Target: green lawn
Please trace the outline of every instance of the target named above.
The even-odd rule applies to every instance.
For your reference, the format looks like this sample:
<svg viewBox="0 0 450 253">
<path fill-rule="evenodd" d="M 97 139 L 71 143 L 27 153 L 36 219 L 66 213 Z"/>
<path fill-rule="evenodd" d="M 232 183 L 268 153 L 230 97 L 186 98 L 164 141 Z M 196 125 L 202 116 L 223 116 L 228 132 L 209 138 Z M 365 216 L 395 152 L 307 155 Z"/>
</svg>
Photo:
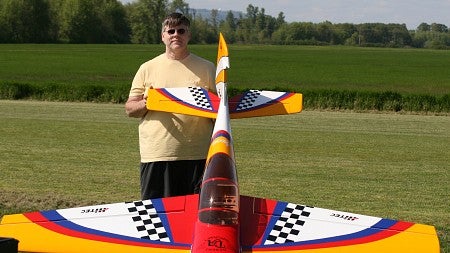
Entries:
<svg viewBox="0 0 450 253">
<path fill-rule="evenodd" d="M 301 90 L 326 89 L 340 90 L 344 89 L 364 91 L 391 91 L 406 94 L 421 94 L 440 95 L 450 93 L 450 50 L 389 49 L 383 48 L 293 46 L 268 46 L 229 45 L 231 67 L 229 77 L 229 86 L 240 88 L 264 88 L 283 87 Z M 12 82 L 38 84 L 65 84 L 73 86 L 90 84 L 101 85 L 118 85 L 129 86 L 140 64 L 164 51 L 163 45 L 80 45 L 54 44 L 50 45 L 24 44 L 9 45 L 0 44 L 0 82 Z M 215 63 L 217 51 L 217 45 L 191 45 L 191 51 Z"/>
<path fill-rule="evenodd" d="M 270 198 L 325 208 L 434 225 L 438 230 L 443 252 L 450 252 L 449 234 L 450 230 L 450 117 L 417 115 L 314 111 L 306 111 L 296 115 L 234 120 L 232 124 L 241 194 Z M 138 120 L 125 117 L 123 105 L 113 104 L 41 102 L 35 101 L 0 101 L 0 215 L 18 212 L 133 200 L 139 199 L 139 188 L 137 124 Z"/>
</svg>

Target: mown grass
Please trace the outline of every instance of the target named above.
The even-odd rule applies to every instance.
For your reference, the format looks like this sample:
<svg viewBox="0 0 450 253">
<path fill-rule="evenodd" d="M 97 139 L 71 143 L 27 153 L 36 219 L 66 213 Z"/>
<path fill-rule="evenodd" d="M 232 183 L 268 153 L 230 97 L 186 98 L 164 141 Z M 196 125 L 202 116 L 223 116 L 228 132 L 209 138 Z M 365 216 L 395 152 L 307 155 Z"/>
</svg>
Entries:
<svg viewBox="0 0 450 253">
<path fill-rule="evenodd" d="M 231 67 L 229 77 L 231 93 L 251 88 L 256 89 L 287 90 L 305 93 L 305 108 L 319 109 L 375 110 L 417 112 L 446 113 L 450 112 L 450 63 L 450 51 L 340 47 L 272 46 L 256 46 L 230 45 Z M 131 81 L 140 64 L 162 52 L 162 45 L 3 45 L 0 48 L 0 99 L 32 99 L 52 101 L 88 101 L 122 103 L 126 101 Z M 214 62 L 216 55 L 216 45 L 191 45 L 193 52 Z"/>
<path fill-rule="evenodd" d="M 398 49 L 363 48 L 337 47 L 272 46 L 231 46 L 231 58 L 230 83 L 250 87 L 257 85 L 268 87 L 274 86 L 294 87 L 305 90 L 316 89 L 330 89 L 366 91 L 390 91 L 402 93 L 427 94 L 440 94 L 444 92 L 448 93 L 450 89 L 450 70 L 444 66 L 450 64 L 450 51 L 434 51 Z"/>
<path fill-rule="evenodd" d="M 417 94 L 438 94 L 449 93 L 450 89 L 450 51 L 443 50 L 394 49 L 372 48 L 338 47 L 280 46 L 260 46 L 230 45 L 230 54 L 231 66 L 229 78 L 230 85 L 236 88 L 286 87 L 298 90 L 323 89 L 343 89 L 363 91 L 387 91 Z M 32 84 L 63 83 L 70 86 L 91 84 L 111 86 L 124 85 L 128 87 L 139 65 L 164 51 L 162 45 L 39 45 L 20 44 L 10 45 L 1 44 L 0 49 L 0 81 L 5 82 L 32 83 Z M 215 63 L 217 51 L 216 45 L 191 45 L 191 51 Z"/>
<path fill-rule="evenodd" d="M 326 208 L 433 225 L 438 229 L 442 252 L 450 252 L 450 204 L 448 196 L 450 189 L 450 116 L 438 116 L 338 112 L 306 111 L 296 115 L 246 119 L 232 121 L 241 194 L 277 199 Z M 0 100 L 0 215 L 19 212 L 134 200 L 139 198 L 137 120 L 125 117 L 123 105 L 113 104 L 40 102 L 36 101 L 12 101 Z"/>
</svg>

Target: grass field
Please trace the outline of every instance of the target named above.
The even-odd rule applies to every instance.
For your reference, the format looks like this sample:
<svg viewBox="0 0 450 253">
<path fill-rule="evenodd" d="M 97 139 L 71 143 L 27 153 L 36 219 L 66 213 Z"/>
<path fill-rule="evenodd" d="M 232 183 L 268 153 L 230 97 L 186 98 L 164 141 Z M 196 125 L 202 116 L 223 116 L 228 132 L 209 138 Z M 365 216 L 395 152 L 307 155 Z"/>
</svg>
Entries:
<svg viewBox="0 0 450 253">
<path fill-rule="evenodd" d="M 277 199 L 326 208 L 433 225 L 437 228 L 441 244 L 441 252 L 450 252 L 450 198 L 450 116 L 436 116 L 342 112 L 306 111 L 296 115 L 236 120 L 232 122 L 241 194 Z M 115 104 L 43 102 L 33 101 L 0 101 L 0 216 L 9 213 L 101 203 L 118 202 L 139 199 L 137 120 L 125 117 L 123 105 Z"/>
<path fill-rule="evenodd" d="M 441 95 L 450 93 L 450 50 L 389 49 L 383 48 L 285 46 L 264 46 L 230 45 L 230 64 L 229 85 L 238 88 L 256 88 L 279 87 L 300 90 L 329 89 L 342 89 L 370 91 L 391 91 L 406 94 L 422 94 Z M 163 45 L 52 45 L 20 44 L 10 45 L 0 44 L 0 82 L 12 82 L 38 84 L 65 84 L 73 86 L 88 84 L 129 86 L 136 71 L 140 64 L 162 52 Z M 191 51 L 213 62 L 216 60 L 217 45 L 191 45 Z"/>
</svg>

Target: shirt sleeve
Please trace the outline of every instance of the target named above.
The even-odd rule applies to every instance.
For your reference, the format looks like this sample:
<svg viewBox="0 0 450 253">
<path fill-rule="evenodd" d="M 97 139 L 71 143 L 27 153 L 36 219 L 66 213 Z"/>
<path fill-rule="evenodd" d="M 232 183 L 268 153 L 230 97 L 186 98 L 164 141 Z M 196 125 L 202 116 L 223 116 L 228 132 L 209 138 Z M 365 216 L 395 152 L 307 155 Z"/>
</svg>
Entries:
<svg viewBox="0 0 450 253">
<path fill-rule="evenodd" d="M 131 87 L 129 95 L 129 97 L 136 96 L 140 96 L 144 94 L 145 90 L 145 71 L 143 67 L 143 65 L 141 65 L 134 77 Z"/>
</svg>

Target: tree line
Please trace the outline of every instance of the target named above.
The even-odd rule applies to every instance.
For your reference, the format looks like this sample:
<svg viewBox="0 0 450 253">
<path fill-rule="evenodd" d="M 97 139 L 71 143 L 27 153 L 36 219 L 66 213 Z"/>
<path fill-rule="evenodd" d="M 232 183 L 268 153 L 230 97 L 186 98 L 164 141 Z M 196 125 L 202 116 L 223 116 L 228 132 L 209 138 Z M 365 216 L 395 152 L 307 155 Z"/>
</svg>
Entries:
<svg viewBox="0 0 450 253">
<path fill-rule="evenodd" d="M 219 30 L 225 34 L 229 43 L 257 44 L 300 45 L 342 45 L 388 47 L 404 47 L 446 49 L 450 49 L 450 31 L 446 25 L 434 23 L 430 24 L 422 23 L 414 30 L 408 30 L 405 24 L 394 24 L 372 23 L 358 24 L 344 23 L 336 24 L 326 21 L 320 23 L 304 22 L 286 22 L 284 13 L 280 12 L 276 18 L 265 13 L 265 9 L 249 4 L 245 13 L 235 15 L 232 11 L 228 11 L 225 18 L 219 18 L 219 10 L 212 10 L 208 17 L 203 17 L 182 0 L 140 0 L 127 4 L 123 4 L 117 0 L 0 0 L 0 43 L 134 43 L 138 44 L 151 43 L 160 43 L 161 21 L 168 13 L 175 11 L 181 12 L 190 17 L 192 37 L 191 43 L 204 44 L 217 43 Z"/>
</svg>

